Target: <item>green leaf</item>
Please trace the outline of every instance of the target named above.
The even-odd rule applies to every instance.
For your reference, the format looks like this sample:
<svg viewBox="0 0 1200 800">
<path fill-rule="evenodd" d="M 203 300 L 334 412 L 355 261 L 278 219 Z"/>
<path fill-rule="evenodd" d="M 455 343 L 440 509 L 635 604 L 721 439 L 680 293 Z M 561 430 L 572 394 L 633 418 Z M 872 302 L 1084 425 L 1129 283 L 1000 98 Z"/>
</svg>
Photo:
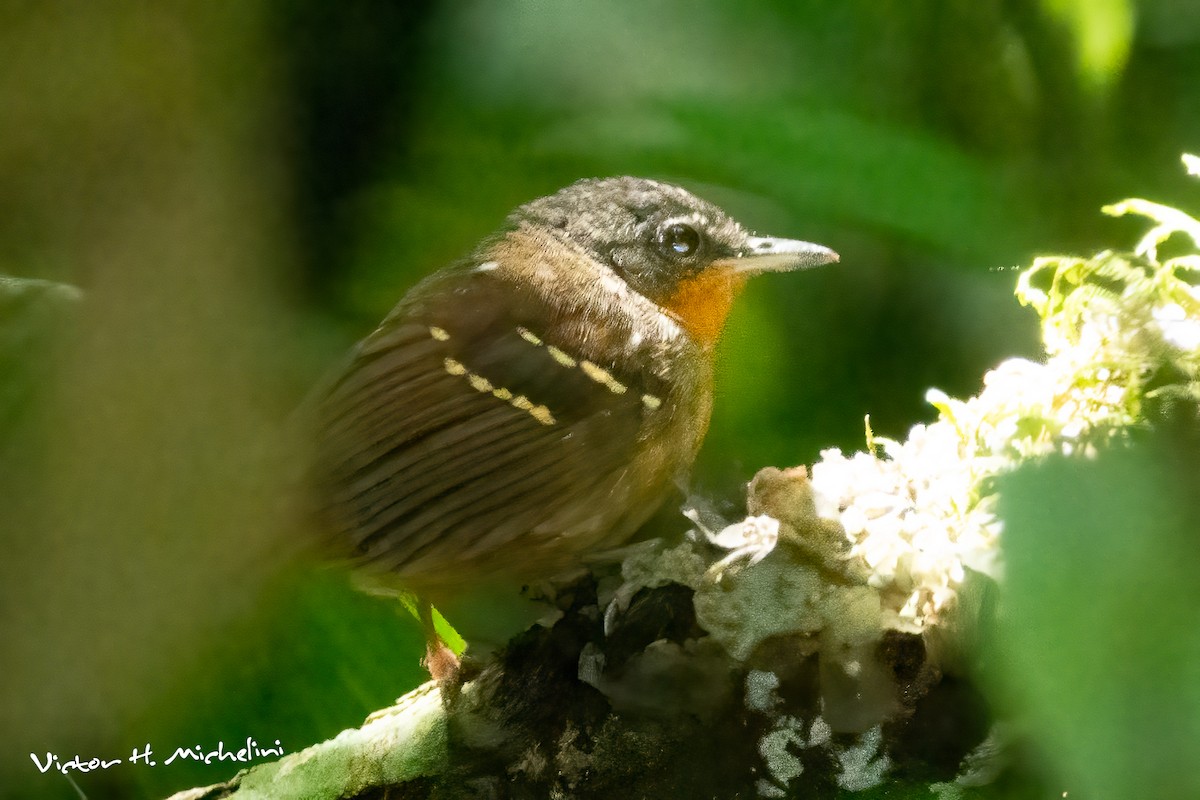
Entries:
<svg viewBox="0 0 1200 800">
<path fill-rule="evenodd" d="M 1129 0 L 1043 0 L 1044 9 L 1067 27 L 1075 43 L 1076 67 L 1084 83 L 1096 89 L 1104 89 L 1111 85 L 1124 67 L 1129 56 L 1134 30 L 1134 4 Z"/>
<path fill-rule="evenodd" d="M 1031 733 L 1057 764 L 1068 787 L 1086 797 L 1200 797 L 1200 774 L 1194 759 L 1200 748 L 1200 628 L 1195 622 L 1200 603 L 1200 544 L 1196 537 L 1198 512 L 1194 457 L 1181 458 L 1161 444 L 1107 452 L 1096 461 L 1057 459 L 1025 469 L 1001 481 L 1007 575 L 998 675 L 1006 677 L 1005 689 L 1020 701 Z"/>
</svg>

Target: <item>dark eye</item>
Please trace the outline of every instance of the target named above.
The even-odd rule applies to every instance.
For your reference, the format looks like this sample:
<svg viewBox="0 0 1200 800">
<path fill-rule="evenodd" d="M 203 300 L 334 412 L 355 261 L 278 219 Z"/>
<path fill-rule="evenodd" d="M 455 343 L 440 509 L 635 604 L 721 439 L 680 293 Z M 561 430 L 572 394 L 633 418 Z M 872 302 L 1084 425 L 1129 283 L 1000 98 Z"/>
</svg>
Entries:
<svg viewBox="0 0 1200 800">
<path fill-rule="evenodd" d="M 692 226 L 685 223 L 668 223 L 661 228 L 658 235 L 658 242 L 661 249 L 666 255 L 677 258 L 685 258 L 693 255 L 699 250 L 701 243 L 701 234 Z"/>
</svg>

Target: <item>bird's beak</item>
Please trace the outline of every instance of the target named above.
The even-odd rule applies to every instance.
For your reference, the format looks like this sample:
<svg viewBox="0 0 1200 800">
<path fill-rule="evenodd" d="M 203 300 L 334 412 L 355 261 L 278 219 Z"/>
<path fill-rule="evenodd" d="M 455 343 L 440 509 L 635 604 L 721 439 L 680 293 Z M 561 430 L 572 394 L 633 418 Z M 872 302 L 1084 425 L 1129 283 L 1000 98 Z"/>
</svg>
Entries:
<svg viewBox="0 0 1200 800">
<path fill-rule="evenodd" d="M 810 268 L 839 261 L 839 255 L 834 251 L 821 245 L 803 241 L 769 237 L 749 236 L 740 254 L 733 258 L 725 260 L 724 264 L 732 268 L 736 273 L 751 275 L 765 272 L 786 271 Z"/>
</svg>

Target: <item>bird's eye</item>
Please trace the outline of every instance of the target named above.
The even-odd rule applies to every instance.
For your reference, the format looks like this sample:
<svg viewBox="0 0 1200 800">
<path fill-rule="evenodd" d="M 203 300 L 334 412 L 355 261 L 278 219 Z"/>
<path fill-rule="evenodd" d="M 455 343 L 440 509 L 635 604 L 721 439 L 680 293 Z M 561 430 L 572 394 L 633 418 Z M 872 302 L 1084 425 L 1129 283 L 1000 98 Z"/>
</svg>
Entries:
<svg viewBox="0 0 1200 800">
<path fill-rule="evenodd" d="M 692 256 L 699 250 L 701 243 L 701 234 L 692 226 L 685 223 L 674 222 L 664 225 L 660 230 L 658 236 L 659 246 L 666 255 L 677 258 L 686 258 Z"/>
</svg>

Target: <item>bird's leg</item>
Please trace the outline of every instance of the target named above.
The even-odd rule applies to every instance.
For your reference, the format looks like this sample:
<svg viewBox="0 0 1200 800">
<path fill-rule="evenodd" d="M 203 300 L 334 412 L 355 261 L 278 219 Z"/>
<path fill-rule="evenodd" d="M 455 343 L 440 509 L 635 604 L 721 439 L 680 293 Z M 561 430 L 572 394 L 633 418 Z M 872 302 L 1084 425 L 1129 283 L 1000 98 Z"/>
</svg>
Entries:
<svg viewBox="0 0 1200 800">
<path fill-rule="evenodd" d="M 435 629 L 431 603 L 423 598 L 418 598 L 417 603 L 419 620 L 426 639 L 426 653 L 423 663 L 435 682 L 444 688 L 456 684 L 460 670 L 460 660 L 441 638 Z"/>
</svg>

